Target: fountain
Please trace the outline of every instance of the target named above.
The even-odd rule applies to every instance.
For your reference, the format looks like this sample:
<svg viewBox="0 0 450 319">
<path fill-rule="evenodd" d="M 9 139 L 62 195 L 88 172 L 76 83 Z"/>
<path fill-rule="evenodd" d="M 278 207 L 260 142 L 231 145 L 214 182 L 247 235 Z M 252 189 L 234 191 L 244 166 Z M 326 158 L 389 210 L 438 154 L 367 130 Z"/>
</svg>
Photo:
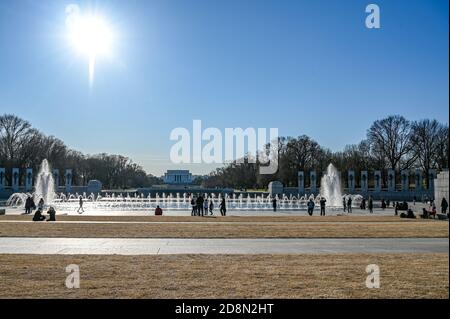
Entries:
<svg viewBox="0 0 450 319">
<path fill-rule="evenodd" d="M 71 193 L 60 192 L 56 193 L 55 184 L 48 160 L 43 160 L 35 182 L 35 190 L 32 194 L 28 193 L 15 193 L 7 200 L 7 206 L 18 208 L 24 208 L 26 197 L 32 195 L 36 204 L 42 197 L 46 205 L 51 205 L 58 211 L 76 211 L 80 196 L 84 199 L 84 209 L 96 211 L 153 211 L 158 204 L 163 209 L 185 211 L 191 211 L 191 199 L 195 194 L 163 193 L 157 192 L 153 195 L 144 196 L 135 192 L 111 193 L 87 193 L 83 191 Z M 339 174 L 335 167 L 331 164 L 327 167 L 327 173 L 322 177 L 321 192 L 317 197 L 313 194 L 276 195 L 279 211 L 288 211 L 306 210 L 307 202 L 311 199 L 318 205 L 322 195 L 327 199 L 327 206 L 331 208 L 341 208 L 343 198 L 350 196 L 353 200 L 352 206 L 357 207 L 362 199 L 361 195 L 342 195 L 341 185 Z M 217 191 L 216 193 L 204 194 L 205 198 L 209 198 L 217 209 L 223 197 L 225 199 L 228 210 L 257 211 L 271 211 L 273 197 L 269 194 L 262 194 L 239 193 L 227 194 Z"/>
<path fill-rule="evenodd" d="M 327 168 L 326 174 L 322 177 L 321 182 L 321 186 L 320 190 L 321 196 L 325 197 L 327 201 L 327 206 L 336 207 L 342 207 L 342 200 L 343 200 L 341 188 L 341 183 L 339 173 L 335 167 L 330 163 Z"/>
<path fill-rule="evenodd" d="M 44 200 L 44 204 L 48 204 L 53 202 L 55 198 L 55 185 L 52 173 L 47 159 L 43 159 L 39 172 L 36 178 L 35 187 L 35 191 L 33 197 L 36 204 L 42 197 Z"/>
</svg>

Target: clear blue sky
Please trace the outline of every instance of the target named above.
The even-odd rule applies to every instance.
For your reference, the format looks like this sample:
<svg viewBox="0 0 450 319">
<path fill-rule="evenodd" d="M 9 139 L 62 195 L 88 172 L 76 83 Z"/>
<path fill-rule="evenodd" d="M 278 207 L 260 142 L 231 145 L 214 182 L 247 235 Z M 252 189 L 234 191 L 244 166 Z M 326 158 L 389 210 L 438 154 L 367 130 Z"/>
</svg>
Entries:
<svg viewBox="0 0 450 319">
<path fill-rule="evenodd" d="M 448 0 L 394 1 L 347 0 L 337 1 L 201 0 L 81 1 L 45 1 L 1 0 L 0 5 L 0 113 L 13 113 L 28 120 L 44 133 L 62 138 L 69 147 L 88 153 L 106 152 L 127 155 L 151 173 L 161 175 L 166 168 L 174 168 L 167 160 L 172 143 L 169 139 L 170 131 L 176 127 L 191 128 L 193 119 L 201 119 L 204 126 L 224 127 L 278 127 L 281 136 L 308 134 L 325 147 L 338 150 L 365 137 L 366 130 L 374 120 L 393 114 L 401 114 L 409 119 L 434 118 L 447 123 L 449 99 Z M 113 60 L 97 60 L 94 86 L 89 88 L 86 59 L 74 55 L 61 35 L 65 28 L 65 6 L 76 2 L 83 11 L 94 7 L 113 23 L 118 35 Z M 365 6 L 375 2 L 381 7 L 381 30 L 365 28 Z M 199 165 L 188 167 L 195 173 L 206 173 L 210 168 Z"/>
</svg>

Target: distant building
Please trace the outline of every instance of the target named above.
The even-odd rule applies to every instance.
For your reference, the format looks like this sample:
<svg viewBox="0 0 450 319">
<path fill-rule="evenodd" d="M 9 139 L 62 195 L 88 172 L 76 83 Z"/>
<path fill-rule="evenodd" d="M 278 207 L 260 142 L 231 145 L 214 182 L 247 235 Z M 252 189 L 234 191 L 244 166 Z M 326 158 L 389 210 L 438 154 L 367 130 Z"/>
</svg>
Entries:
<svg viewBox="0 0 450 319">
<path fill-rule="evenodd" d="M 189 171 L 190 170 L 166 170 L 168 171 L 164 174 L 163 181 L 166 184 L 191 184 L 193 180 L 192 175 Z"/>
</svg>

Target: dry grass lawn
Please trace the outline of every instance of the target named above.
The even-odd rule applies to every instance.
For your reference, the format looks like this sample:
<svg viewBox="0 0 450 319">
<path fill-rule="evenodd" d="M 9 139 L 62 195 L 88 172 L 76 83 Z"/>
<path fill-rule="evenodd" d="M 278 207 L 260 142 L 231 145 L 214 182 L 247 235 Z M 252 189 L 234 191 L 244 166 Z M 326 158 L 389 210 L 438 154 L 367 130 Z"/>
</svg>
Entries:
<svg viewBox="0 0 450 319">
<path fill-rule="evenodd" d="M 397 238 L 420 237 L 448 237 L 449 231 L 448 222 L 427 220 L 410 222 L 388 221 L 371 222 L 365 221 L 356 221 L 348 222 L 344 221 L 300 222 L 290 222 L 282 220 L 275 222 L 250 222 L 241 218 L 242 224 L 237 221 L 228 223 L 219 222 L 215 223 L 208 222 L 192 223 L 105 223 L 57 223 L 38 222 L 34 223 L 14 222 L 0 222 L 0 237 L 120 237 L 143 238 L 272 238 L 380 238 L 393 237 Z"/>
<path fill-rule="evenodd" d="M 296 255 L 163 255 L 147 256 L 23 255 L 0 255 L 0 298 L 449 298 L 449 259 L 446 253 L 428 254 L 370 254 Z M 379 264 L 382 286 L 378 289 L 369 289 L 365 287 L 366 274 L 365 269 L 368 264 Z M 81 284 L 80 289 L 69 289 L 65 287 L 66 272 L 65 267 L 70 264 L 76 264 L 80 266 Z"/>
</svg>

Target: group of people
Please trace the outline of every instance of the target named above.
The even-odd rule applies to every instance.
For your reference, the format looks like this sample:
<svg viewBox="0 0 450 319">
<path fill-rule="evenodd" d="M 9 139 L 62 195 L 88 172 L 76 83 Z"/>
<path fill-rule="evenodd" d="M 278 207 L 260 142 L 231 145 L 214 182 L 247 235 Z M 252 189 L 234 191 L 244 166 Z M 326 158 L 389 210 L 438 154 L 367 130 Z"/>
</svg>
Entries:
<svg viewBox="0 0 450 319">
<path fill-rule="evenodd" d="M 310 198 L 307 204 L 307 212 L 309 216 L 312 216 L 314 211 L 315 205 L 315 204 L 312 198 Z M 326 200 L 326 198 L 325 197 L 321 197 L 319 202 L 320 204 L 320 216 L 325 216 Z"/>
<path fill-rule="evenodd" d="M 437 209 L 435 204 L 434 201 L 430 201 L 430 209 L 422 208 L 422 214 L 419 216 L 422 218 L 432 218 L 430 217 L 436 218 L 437 214 Z M 447 211 L 448 207 L 448 203 L 445 197 L 443 197 L 441 201 L 441 214 L 450 218 L 450 211 L 448 214 Z"/>
<path fill-rule="evenodd" d="M 208 199 L 209 198 L 204 198 L 201 194 L 196 197 L 192 197 L 191 201 L 191 205 L 192 209 L 191 212 L 191 216 L 207 216 L 209 211 L 209 215 L 213 215 L 214 205 L 212 198 Z M 225 198 L 222 198 L 220 203 L 219 206 L 220 212 L 222 216 L 226 216 L 226 203 Z"/>
<path fill-rule="evenodd" d="M 47 218 L 43 215 L 44 213 L 44 200 L 42 197 L 39 201 L 37 207 L 36 206 L 33 197 L 29 196 L 28 196 L 25 202 L 25 215 L 32 214 L 33 210 L 37 209 L 36 210 L 33 216 L 33 221 L 56 221 L 56 212 L 54 208 L 50 206 L 47 211 L 48 218 L 46 219 Z"/>
</svg>

